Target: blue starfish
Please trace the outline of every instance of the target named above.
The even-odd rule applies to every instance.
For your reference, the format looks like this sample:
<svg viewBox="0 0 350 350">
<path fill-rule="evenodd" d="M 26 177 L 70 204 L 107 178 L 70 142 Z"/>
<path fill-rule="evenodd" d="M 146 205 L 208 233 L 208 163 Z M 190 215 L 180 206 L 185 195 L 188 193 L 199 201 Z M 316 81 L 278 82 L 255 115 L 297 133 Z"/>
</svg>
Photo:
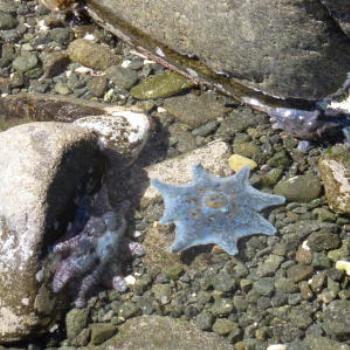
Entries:
<svg viewBox="0 0 350 350">
<path fill-rule="evenodd" d="M 250 185 L 249 178 L 250 169 L 246 167 L 233 176 L 221 178 L 208 174 L 200 164 L 193 166 L 193 182 L 185 185 L 170 185 L 155 179 L 151 180 L 152 185 L 159 190 L 163 197 L 165 206 L 165 211 L 159 223 L 164 224 L 176 223 L 176 235 L 175 240 L 170 249 L 174 252 L 178 252 L 193 246 L 215 243 L 225 250 L 228 254 L 233 255 L 237 253 L 237 241 L 241 237 L 257 233 L 271 235 L 276 232 L 275 227 L 261 216 L 258 212 L 270 206 L 282 204 L 286 201 L 284 197 L 261 192 Z"/>
</svg>

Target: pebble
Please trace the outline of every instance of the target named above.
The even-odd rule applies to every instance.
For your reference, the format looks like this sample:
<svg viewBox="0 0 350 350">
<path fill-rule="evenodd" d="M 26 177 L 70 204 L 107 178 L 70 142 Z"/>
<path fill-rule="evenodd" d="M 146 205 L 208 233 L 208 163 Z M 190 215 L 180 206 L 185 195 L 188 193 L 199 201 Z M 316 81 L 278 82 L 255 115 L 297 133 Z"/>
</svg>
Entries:
<svg viewBox="0 0 350 350">
<path fill-rule="evenodd" d="M 0 12 L 0 30 L 7 30 L 15 28 L 18 24 L 18 22 L 16 18 L 10 14 L 2 12 Z"/>
<path fill-rule="evenodd" d="M 120 66 L 116 65 L 114 65 L 110 67 L 105 71 L 106 76 L 116 87 L 120 89 L 129 90 L 137 83 L 138 79 L 138 73 L 133 70 L 128 68 L 124 68 Z"/>
<path fill-rule="evenodd" d="M 217 319 L 213 325 L 212 328 L 214 332 L 220 335 L 227 335 L 232 332 L 236 330 L 238 328 L 238 324 L 227 319 Z"/>
<path fill-rule="evenodd" d="M 90 341 L 91 345 L 99 345 L 103 343 L 108 339 L 115 335 L 117 331 L 117 327 L 112 324 L 108 323 L 97 323 L 93 324 L 90 324 L 91 334 L 91 339 Z"/>
<path fill-rule="evenodd" d="M 130 93 L 134 98 L 142 100 L 147 99 L 155 99 L 163 97 L 168 97 L 173 96 L 191 88 L 194 85 L 182 76 L 178 74 L 173 72 L 168 71 L 163 73 L 155 75 L 145 79 L 143 82 L 137 85 L 131 89 Z"/>
<path fill-rule="evenodd" d="M 255 282 L 253 287 L 255 291 L 259 294 L 263 296 L 270 296 L 273 294 L 274 288 L 274 279 L 270 277 L 265 277 L 259 279 Z"/>
<path fill-rule="evenodd" d="M 44 74 L 46 78 L 51 78 L 64 72 L 66 69 L 70 61 L 68 56 L 66 53 L 58 52 L 53 52 L 48 54 L 43 57 L 43 66 Z"/>
<path fill-rule="evenodd" d="M 77 62 L 87 67 L 94 69 L 100 70 L 104 70 L 115 64 L 119 63 L 120 59 L 111 50 L 111 49 L 104 45 L 95 43 L 84 39 L 77 39 L 70 43 L 68 47 L 68 54 L 70 58 L 73 62 Z"/>
<path fill-rule="evenodd" d="M 263 277 L 272 276 L 274 275 L 277 270 L 284 260 L 284 257 L 272 254 L 267 257 L 267 258 L 263 263 L 259 264 L 257 271 L 257 276 Z"/>
<path fill-rule="evenodd" d="M 251 169 L 255 169 L 257 167 L 257 163 L 253 160 L 238 154 L 233 154 L 229 159 L 229 165 L 232 170 L 236 172 L 240 171 L 243 167 L 247 166 Z"/>
<path fill-rule="evenodd" d="M 297 264 L 290 267 L 287 272 L 289 278 L 296 283 L 311 277 L 314 271 L 312 266 L 308 265 Z"/>
<path fill-rule="evenodd" d="M 38 66 L 39 62 L 39 58 L 38 58 L 37 54 L 29 52 L 24 52 L 19 56 L 17 56 L 15 60 L 13 62 L 13 68 L 21 72 L 27 72 L 34 68 Z"/>
<path fill-rule="evenodd" d="M 326 307 L 322 314 L 322 327 L 328 335 L 338 337 L 348 337 L 350 334 L 350 300 L 334 300 Z"/>
<path fill-rule="evenodd" d="M 212 327 L 215 319 L 213 315 L 209 312 L 207 311 L 203 311 L 203 312 L 197 315 L 195 319 L 195 322 L 199 329 L 203 330 L 204 331 L 208 331 L 212 330 Z"/>
<path fill-rule="evenodd" d="M 65 323 L 67 335 L 68 339 L 72 339 L 79 335 L 80 332 L 86 327 L 88 323 L 89 311 L 88 309 L 71 309 L 67 314 L 65 319 Z"/>
<path fill-rule="evenodd" d="M 218 297 L 215 301 L 210 310 L 213 315 L 217 317 L 223 317 L 227 316 L 232 312 L 233 308 L 233 304 L 231 300 L 232 299 Z"/>
<path fill-rule="evenodd" d="M 87 85 L 87 87 L 92 96 L 97 97 L 103 97 L 108 87 L 108 81 L 106 77 L 102 76 L 98 76 L 96 77 L 92 77 L 89 81 Z"/>
<path fill-rule="evenodd" d="M 320 252 L 326 250 L 334 249 L 338 248 L 341 242 L 339 238 L 339 235 L 335 234 L 332 234 L 325 231 L 319 231 L 313 233 L 308 237 L 307 242 L 308 248 L 309 246 L 311 250 L 316 252 Z"/>
<path fill-rule="evenodd" d="M 339 261 L 336 261 L 336 266 L 335 264 L 336 269 L 340 270 L 341 271 L 345 271 L 348 276 L 350 276 L 350 261 L 341 260 L 337 260 Z"/>
<path fill-rule="evenodd" d="M 164 108 L 181 122 L 187 124 L 193 128 L 197 128 L 211 121 L 216 123 L 210 125 L 210 128 L 216 128 L 218 124 L 217 124 L 216 120 L 221 117 L 231 109 L 225 107 L 225 99 L 212 92 L 206 92 L 198 96 L 194 94 L 186 94 L 186 95 L 169 98 L 164 101 Z M 206 136 L 205 134 L 200 136 Z"/>
<path fill-rule="evenodd" d="M 290 201 L 297 202 L 309 202 L 319 197 L 322 189 L 320 181 L 318 177 L 313 175 L 301 175 L 290 178 L 286 180 L 282 180 L 275 186 L 274 191 L 276 194 L 284 196 Z"/>
</svg>

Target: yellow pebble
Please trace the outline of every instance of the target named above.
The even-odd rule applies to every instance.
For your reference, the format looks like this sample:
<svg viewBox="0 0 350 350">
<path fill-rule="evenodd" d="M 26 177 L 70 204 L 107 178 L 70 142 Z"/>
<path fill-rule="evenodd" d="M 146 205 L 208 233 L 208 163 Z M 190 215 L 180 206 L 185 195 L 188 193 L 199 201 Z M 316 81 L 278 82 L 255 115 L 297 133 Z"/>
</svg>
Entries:
<svg viewBox="0 0 350 350">
<path fill-rule="evenodd" d="M 257 163 L 253 160 L 245 157 L 238 154 L 233 154 L 229 159 L 229 164 L 230 168 L 236 172 L 237 172 L 243 168 L 243 167 L 248 166 L 252 169 L 254 169 L 257 167 Z"/>
<path fill-rule="evenodd" d="M 335 265 L 336 269 L 343 271 L 345 271 L 348 276 L 350 276 L 350 262 L 348 261 L 342 260 L 338 260 Z"/>
</svg>

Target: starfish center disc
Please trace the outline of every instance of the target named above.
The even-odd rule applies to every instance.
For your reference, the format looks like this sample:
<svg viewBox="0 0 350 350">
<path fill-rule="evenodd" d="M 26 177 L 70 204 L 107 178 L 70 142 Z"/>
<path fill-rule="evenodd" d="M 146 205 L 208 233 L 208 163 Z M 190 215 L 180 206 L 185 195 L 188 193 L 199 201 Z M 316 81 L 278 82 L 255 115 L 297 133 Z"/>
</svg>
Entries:
<svg viewBox="0 0 350 350">
<path fill-rule="evenodd" d="M 210 209 L 216 209 L 222 211 L 227 211 L 229 207 L 229 201 L 226 195 L 222 192 L 210 191 L 211 192 L 206 192 L 203 197 L 203 202 L 204 206 Z"/>
</svg>

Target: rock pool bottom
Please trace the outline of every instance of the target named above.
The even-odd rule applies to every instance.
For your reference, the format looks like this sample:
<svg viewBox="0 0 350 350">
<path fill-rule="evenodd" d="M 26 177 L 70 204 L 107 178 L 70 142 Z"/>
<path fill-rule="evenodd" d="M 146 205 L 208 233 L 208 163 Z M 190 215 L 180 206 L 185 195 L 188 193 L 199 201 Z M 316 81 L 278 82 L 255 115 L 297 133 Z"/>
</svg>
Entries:
<svg viewBox="0 0 350 350">
<path fill-rule="evenodd" d="M 157 223 L 163 210 L 160 200 L 149 192 L 141 201 L 139 210 L 134 213 L 129 234 L 145 245 L 146 257 L 135 259 L 128 272 L 129 291 L 123 295 L 111 290 L 97 291 L 85 310 L 72 309 L 60 325 L 42 342 L 32 339 L 12 347 L 18 349 L 69 349 L 91 347 L 107 348 L 116 344 L 123 350 L 139 345 L 141 332 L 150 349 L 196 349 L 203 339 L 215 349 L 262 350 L 273 344 L 280 344 L 279 349 L 340 350 L 349 349 L 350 309 L 349 276 L 346 271 L 335 268 L 336 262 L 350 258 L 350 219 L 348 215 L 332 212 L 324 195 L 317 164 L 328 145 L 314 145 L 303 154 L 297 148 L 297 141 L 284 133 L 272 130 L 266 116 L 239 105 L 234 100 L 193 86 L 158 65 L 146 60 L 112 36 L 94 25 L 71 28 L 31 0 L 23 3 L 0 0 L 1 8 L 14 18 L 12 29 L 1 30 L 0 34 L 4 42 L 0 64 L 2 74 L 1 89 L 2 94 L 16 94 L 23 92 L 54 94 L 123 105 L 138 105 L 150 112 L 154 122 L 154 136 L 140 159 L 121 182 L 125 184 L 123 194 L 111 188 L 111 198 L 117 201 L 132 194 L 130 182 L 138 183 L 144 167 L 149 166 L 148 173 L 157 178 L 174 164 L 185 161 L 190 166 L 199 159 L 210 171 L 215 165 L 217 175 L 227 175 L 229 157 L 234 153 L 248 158 L 256 164 L 251 180 L 254 186 L 269 192 L 275 191 L 288 197 L 288 204 L 266 213 L 265 217 L 279 229 L 278 235 L 270 237 L 255 235 L 241 241 L 238 256 L 231 257 L 216 248 L 205 247 L 189 250 L 180 255 L 168 253 L 166 249 L 173 239 L 173 229 Z M 96 38 L 87 45 L 72 45 L 78 52 L 67 54 L 66 50 L 73 40 L 84 37 L 87 32 Z M 223 140 L 224 146 L 201 151 L 202 147 L 218 139 Z M 185 172 L 171 171 L 167 180 L 183 178 Z M 158 329 L 168 329 L 169 337 L 164 338 Z M 166 166 L 152 165 L 166 158 Z M 95 51 L 99 53 L 100 61 L 93 61 Z M 172 344 L 174 337 L 178 339 L 178 343 Z"/>
</svg>

